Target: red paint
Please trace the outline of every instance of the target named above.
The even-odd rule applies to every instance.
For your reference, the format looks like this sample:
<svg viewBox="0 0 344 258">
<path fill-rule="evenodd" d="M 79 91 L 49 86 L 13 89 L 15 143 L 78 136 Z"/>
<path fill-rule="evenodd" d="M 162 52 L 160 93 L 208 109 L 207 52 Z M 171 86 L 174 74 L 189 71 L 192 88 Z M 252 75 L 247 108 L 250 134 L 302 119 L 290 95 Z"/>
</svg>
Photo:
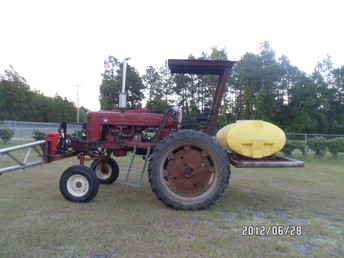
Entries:
<svg viewBox="0 0 344 258">
<path fill-rule="evenodd" d="M 80 166 L 81 164 L 83 166 L 85 162 L 85 155 L 81 155 L 83 154 L 79 155 L 78 154 L 78 158 L 80 162 Z"/>
<path fill-rule="evenodd" d="M 168 136 L 169 136 L 174 133 L 173 131 L 166 129 L 162 129 L 160 135 L 160 140 Z"/>
<path fill-rule="evenodd" d="M 126 156 L 127 152 L 126 154 L 126 151 L 122 150 L 115 150 L 113 153 L 113 155 L 118 157 L 125 156 Z"/>
<path fill-rule="evenodd" d="M 143 108 L 139 110 L 122 110 L 110 111 L 92 112 L 88 112 L 87 117 L 87 137 L 88 141 L 96 141 L 101 139 L 101 133 L 104 126 L 112 126 L 116 127 L 125 126 L 141 126 L 146 128 L 149 127 L 159 127 L 163 118 L 163 114 L 153 113 L 146 112 Z M 166 128 L 172 128 L 177 126 L 177 122 L 171 119 L 167 121 Z"/>
<path fill-rule="evenodd" d="M 60 138 L 60 137 L 59 133 L 51 133 L 47 135 L 47 140 L 49 145 L 48 154 L 55 154 L 57 151 L 57 144 Z"/>
</svg>

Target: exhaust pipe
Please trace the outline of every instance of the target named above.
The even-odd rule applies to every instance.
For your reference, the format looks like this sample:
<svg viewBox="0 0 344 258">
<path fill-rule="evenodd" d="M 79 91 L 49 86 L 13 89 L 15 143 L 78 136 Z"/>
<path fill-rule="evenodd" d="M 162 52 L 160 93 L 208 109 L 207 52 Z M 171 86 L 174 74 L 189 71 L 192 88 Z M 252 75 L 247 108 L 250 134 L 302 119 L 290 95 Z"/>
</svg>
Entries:
<svg viewBox="0 0 344 258">
<path fill-rule="evenodd" d="M 122 85 L 122 89 L 121 92 L 119 96 L 119 108 L 127 108 L 127 95 L 125 87 L 126 85 L 126 79 L 127 61 L 131 58 L 127 57 L 129 58 L 124 59 L 123 64 Z"/>
</svg>

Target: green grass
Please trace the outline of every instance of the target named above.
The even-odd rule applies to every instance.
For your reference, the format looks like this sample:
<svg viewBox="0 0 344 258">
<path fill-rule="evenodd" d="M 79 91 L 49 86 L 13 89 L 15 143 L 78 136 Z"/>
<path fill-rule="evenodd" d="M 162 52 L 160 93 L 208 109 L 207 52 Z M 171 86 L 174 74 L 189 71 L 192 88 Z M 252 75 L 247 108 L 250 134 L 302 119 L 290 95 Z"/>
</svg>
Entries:
<svg viewBox="0 0 344 258">
<path fill-rule="evenodd" d="M 133 188 L 123 184 L 124 171 L 127 167 L 127 158 L 118 159 L 122 172 L 120 179 L 114 185 L 102 185 L 98 194 L 94 201 L 84 204 L 71 203 L 63 199 L 58 188 L 59 177 L 66 168 L 78 162 L 74 157 L 42 166 L 28 169 L 24 172 L 18 171 L 0 176 L 0 257 L 93 257 L 234 257 L 317 257 L 344 256 L 344 160 L 307 160 L 305 168 L 261 169 L 232 169 L 230 186 L 219 203 L 208 210 L 191 212 L 173 210 L 164 206 L 151 191 L 147 179 L 143 188 Z M 286 236 L 250 237 L 242 236 L 242 225 L 303 225 L 303 236 Z M 137 158 L 137 170 L 142 164 L 142 160 Z M 4 159 L 0 165 L 7 163 Z"/>
</svg>

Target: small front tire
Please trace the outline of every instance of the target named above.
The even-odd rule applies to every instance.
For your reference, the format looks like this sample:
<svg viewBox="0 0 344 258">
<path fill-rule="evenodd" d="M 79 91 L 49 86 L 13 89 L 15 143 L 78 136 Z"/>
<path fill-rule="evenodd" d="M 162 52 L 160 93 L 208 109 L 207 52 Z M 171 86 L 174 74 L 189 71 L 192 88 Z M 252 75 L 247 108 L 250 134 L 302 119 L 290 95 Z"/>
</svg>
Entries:
<svg viewBox="0 0 344 258">
<path fill-rule="evenodd" d="M 71 167 L 64 171 L 60 179 L 60 183 L 59 184 L 61 193 L 64 197 L 66 199 L 73 202 L 88 202 L 92 200 L 97 194 L 99 189 L 99 182 L 96 176 L 93 171 L 89 168 L 81 165 L 77 165 Z"/>
<path fill-rule="evenodd" d="M 110 158 L 105 158 L 107 159 L 100 159 L 93 161 L 91 165 L 91 169 L 94 171 L 96 176 L 101 184 L 111 184 L 115 182 L 119 176 L 119 168 L 117 163 L 114 159 Z"/>
</svg>

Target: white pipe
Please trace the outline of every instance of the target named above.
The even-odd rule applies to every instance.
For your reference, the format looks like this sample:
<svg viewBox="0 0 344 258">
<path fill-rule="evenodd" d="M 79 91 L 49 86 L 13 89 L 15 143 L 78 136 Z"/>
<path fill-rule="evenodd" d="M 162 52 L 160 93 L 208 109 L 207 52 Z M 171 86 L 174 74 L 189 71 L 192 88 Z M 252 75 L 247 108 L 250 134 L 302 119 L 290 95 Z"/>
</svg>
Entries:
<svg viewBox="0 0 344 258">
<path fill-rule="evenodd" d="M 131 58 L 125 58 L 123 62 L 123 66 L 122 83 L 122 88 L 121 92 L 119 96 L 119 108 L 126 108 L 127 106 L 127 102 L 126 85 L 126 79 L 127 61 Z"/>
<path fill-rule="evenodd" d="M 122 93 L 125 93 L 126 75 L 127 65 L 126 59 L 127 60 L 126 58 L 123 63 L 123 69 L 122 84 Z"/>
</svg>

